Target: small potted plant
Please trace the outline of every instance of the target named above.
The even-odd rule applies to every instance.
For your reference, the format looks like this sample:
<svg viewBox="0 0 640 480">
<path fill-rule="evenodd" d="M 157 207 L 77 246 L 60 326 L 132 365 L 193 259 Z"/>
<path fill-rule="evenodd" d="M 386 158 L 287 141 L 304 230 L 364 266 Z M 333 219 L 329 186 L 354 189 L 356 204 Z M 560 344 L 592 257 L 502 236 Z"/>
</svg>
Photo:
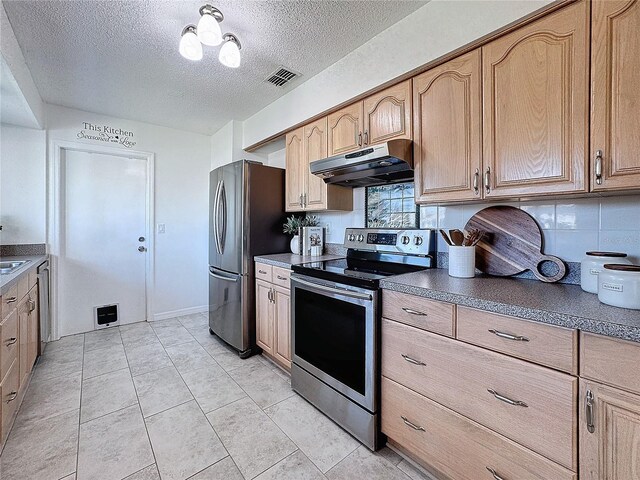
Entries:
<svg viewBox="0 0 640 480">
<path fill-rule="evenodd" d="M 283 226 L 283 232 L 286 234 L 294 235 L 290 243 L 291 252 L 295 254 L 300 254 L 300 231 L 301 227 L 316 226 L 320 223 L 316 216 L 312 216 L 298 217 L 293 215 L 288 217 L 286 222 Z"/>
</svg>

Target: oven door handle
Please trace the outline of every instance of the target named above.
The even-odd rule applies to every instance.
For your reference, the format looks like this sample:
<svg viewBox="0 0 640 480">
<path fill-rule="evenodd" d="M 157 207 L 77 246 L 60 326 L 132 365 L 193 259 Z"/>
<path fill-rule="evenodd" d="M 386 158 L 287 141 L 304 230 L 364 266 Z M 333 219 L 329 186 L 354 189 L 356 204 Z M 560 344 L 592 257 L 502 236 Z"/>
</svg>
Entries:
<svg viewBox="0 0 640 480">
<path fill-rule="evenodd" d="M 296 278 L 295 281 L 303 285 L 311 287 L 328 293 L 337 294 L 352 298 L 371 301 L 373 297 L 371 294 L 367 294 L 323 285 Z"/>
</svg>

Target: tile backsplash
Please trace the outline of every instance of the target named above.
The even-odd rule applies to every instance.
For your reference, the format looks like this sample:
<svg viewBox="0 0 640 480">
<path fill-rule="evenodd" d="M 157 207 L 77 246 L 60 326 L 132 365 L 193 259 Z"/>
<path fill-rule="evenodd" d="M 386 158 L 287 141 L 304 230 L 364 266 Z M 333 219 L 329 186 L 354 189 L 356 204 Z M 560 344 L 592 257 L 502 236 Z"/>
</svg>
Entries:
<svg viewBox="0 0 640 480">
<path fill-rule="evenodd" d="M 601 197 L 578 199 L 564 199 L 496 203 L 492 202 L 464 205 L 433 206 L 421 205 L 420 219 L 422 228 L 462 228 L 473 214 L 489 206 L 498 205 L 509 205 L 526 211 L 535 218 L 542 230 L 544 241 L 544 253 L 555 255 L 568 262 L 580 262 L 586 251 L 593 250 L 620 251 L 628 254 L 632 262 L 640 265 L 640 195 L 627 196 Z M 354 189 L 354 210 L 350 212 L 331 212 L 318 214 L 322 226 L 328 226 L 326 242 L 331 243 L 342 243 L 344 239 L 344 230 L 348 227 L 363 227 L 365 222 L 364 188 Z M 440 237 L 438 243 L 438 251 L 447 252 L 447 246 Z"/>
</svg>

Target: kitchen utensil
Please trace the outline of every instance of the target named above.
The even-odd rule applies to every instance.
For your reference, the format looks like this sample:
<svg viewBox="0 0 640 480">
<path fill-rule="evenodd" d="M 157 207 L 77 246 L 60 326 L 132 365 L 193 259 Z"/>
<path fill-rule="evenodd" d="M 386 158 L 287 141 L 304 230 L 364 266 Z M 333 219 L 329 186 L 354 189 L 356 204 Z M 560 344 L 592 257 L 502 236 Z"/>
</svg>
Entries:
<svg viewBox="0 0 640 480">
<path fill-rule="evenodd" d="M 451 240 L 445 230 L 441 229 L 439 231 L 441 235 L 445 241 L 449 246 L 452 246 L 453 244 Z"/>
<path fill-rule="evenodd" d="M 598 275 L 602 270 L 604 265 L 609 263 L 624 264 L 632 264 L 626 258 L 628 254 L 616 252 L 605 252 L 591 251 L 586 253 L 586 257 L 581 261 L 581 288 L 585 291 L 591 293 L 598 294 Z"/>
<path fill-rule="evenodd" d="M 601 302 L 610 305 L 618 307 L 640 310 L 640 265 L 614 264 L 605 264 L 603 269 L 598 276 L 598 297 Z"/>
<path fill-rule="evenodd" d="M 465 230 L 464 235 L 465 235 L 464 239 L 463 246 L 475 246 L 481 239 L 484 234 L 485 233 L 477 229 L 472 229 L 469 231 Z"/>
<path fill-rule="evenodd" d="M 462 246 L 464 241 L 465 236 L 463 232 L 457 229 L 452 229 L 448 231 L 453 244 L 457 246 Z"/>
<path fill-rule="evenodd" d="M 455 245 L 449 247 L 449 254 L 448 263 L 449 275 L 453 277 L 466 278 L 473 278 L 475 275 L 475 254 L 476 246 L 459 246 Z"/>
<path fill-rule="evenodd" d="M 529 269 L 540 280 L 546 282 L 555 282 L 563 278 L 566 273 L 566 265 L 558 257 L 542 254 L 542 235 L 539 226 L 529 214 L 522 210 L 508 206 L 495 206 L 486 208 L 475 214 L 466 224 L 465 230 L 478 229 L 484 232 L 482 239 L 476 244 L 476 268 L 488 274 L 498 276 L 508 276 L 517 274 Z M 557 269 L 556 273 L 548 276 L 539 269 L 544 262 L 551 262 L 555 264 Z"/>
</svg>

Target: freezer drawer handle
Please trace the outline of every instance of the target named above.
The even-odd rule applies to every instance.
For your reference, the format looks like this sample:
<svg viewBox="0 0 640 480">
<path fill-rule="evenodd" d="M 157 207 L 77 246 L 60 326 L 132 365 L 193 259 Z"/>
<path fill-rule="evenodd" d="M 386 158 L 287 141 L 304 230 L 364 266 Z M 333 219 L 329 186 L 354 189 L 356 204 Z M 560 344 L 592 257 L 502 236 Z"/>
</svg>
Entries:
<svg viewBox="0 0 640 480">
<path fill-rule="evenodd" d="M 209 271 L 209 273 L 212 277 L 223 280 L 231 282 L 237 282 L 238 278 L 239 277 L 228 277 L 216 274 L 211 271 Z"/>
<path fill-rule="evenodd" d="M 402 419 L 405 424 L 411 428 L 417 431 L 423 431 L 424 433 L 425 429 L 424 428 L 415 424 L 408 420 L 405 416 L 401 416 Z"/>
<path fill-rule="evenodd" d="M 517 341 L 527 342 L 531 341 L 527 337 L 519 335 L 514 335 L 497 330 L 493 329 L 489 329 L 488 331 L 493 334 L 501 338 Z"/>
<path fill-rule="evenodd" d="M 513 406 L 519 406 L 523 407 L 528 408 L 528 405 L 524 402 L 517 400 L 513 400 L 498 393 L 495 390 L 491 389 L 486 390 L 493 395 L 496 399 Z"/>
<path fill-rule="evenodd" d="M 404 360 L 415 365 L 423 366 L 427 366 L 426 365 L 424 362 L 414 359 L 411 357 L 405 354 L 401 354 Z"/>
<path fill-rule="evenodd" d="M 423 312 L 417 311 L 410 308 L 404 307 L 402 307 L 402 310 L 412 315 L 421 316 L 427 316 L 427 314 Z"/>
<path fill-rule="evenodd" d="M 492 475 L 494 479 L 495 480 L 505 480 L 504 478 L 497 474 L 497 473 L 494 469 L 487 466 L 486 468 Z"/>
</svg>

